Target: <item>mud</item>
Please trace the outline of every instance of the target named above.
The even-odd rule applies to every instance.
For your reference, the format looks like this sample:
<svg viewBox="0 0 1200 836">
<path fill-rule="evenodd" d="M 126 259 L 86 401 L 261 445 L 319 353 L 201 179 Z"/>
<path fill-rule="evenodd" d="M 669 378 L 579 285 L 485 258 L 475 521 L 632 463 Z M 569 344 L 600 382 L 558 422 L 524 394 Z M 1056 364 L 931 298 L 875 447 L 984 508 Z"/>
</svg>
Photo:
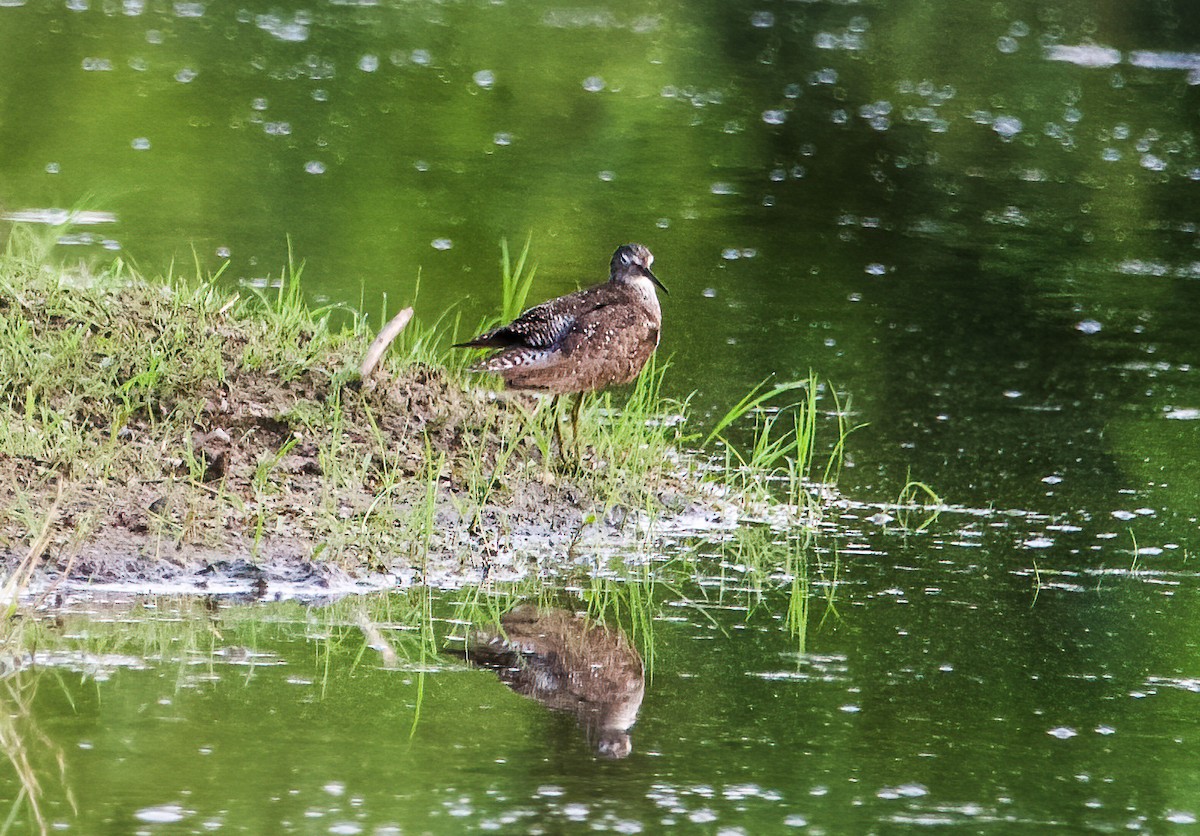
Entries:
<svg viewBox="0 0 1200 836">
<path fill-rule="evenodd" d="M 180 403 L 158 403 L 158 415 L 136 415 L 118 430 L 98 424 L 96 450 L 111 456 L 103 475 L 95 479 L 91 460 L 52 464 L 11 459 L 0 462 L 3 502 L 30 509 L 31 527 L 7 514 L 0 557 L 11 571 L 35 549 L 41 526 L 49 526 L 31 592 L 38 595 L 104 590 L 115 592 L 195 592 L 280 597 L 315 597 L 419 583 L 448 586 L 555 571 L 629 545 L 646 536 L 650 517 L 620 501 L 601 503 L 594 491 L 604 465 L 585 453 L 580 466 L 543 461 L 534 441 L 518 445 L 482 502 L 478 497 L 478 470 L 494 468 L 506 422 L 528 420 L 504 395 L 455 383 L 439 369 L 417 366 L 358 385 L 337 386 L 332 375 L 315 369 L 283 382 L 241 371 L 190 396 L 197 405 L 194 420 L 172 435 L 164 418 L 186 407 Z M 685 536 L 692 520 L 708 525 L 727 516 L 712 489 L 659 473 L 652 484 L 628 491 L 628 502 L 662 516 L 662 530 Z"/>
</svg>

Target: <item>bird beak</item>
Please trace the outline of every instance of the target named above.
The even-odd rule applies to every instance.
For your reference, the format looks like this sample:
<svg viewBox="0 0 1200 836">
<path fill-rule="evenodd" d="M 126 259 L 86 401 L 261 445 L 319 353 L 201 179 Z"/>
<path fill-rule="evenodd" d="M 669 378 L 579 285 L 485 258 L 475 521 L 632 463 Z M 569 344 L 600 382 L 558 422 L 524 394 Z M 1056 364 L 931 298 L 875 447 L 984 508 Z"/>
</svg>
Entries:
<svg viewBox="0 0 1200 836">
<path fill-rule="evenodd" d="M 644 272 L 652 281 L 656 285 L 669 296 L 669 292 L 665 286 L 648 267 L 643 268 Z"/>
</svg>

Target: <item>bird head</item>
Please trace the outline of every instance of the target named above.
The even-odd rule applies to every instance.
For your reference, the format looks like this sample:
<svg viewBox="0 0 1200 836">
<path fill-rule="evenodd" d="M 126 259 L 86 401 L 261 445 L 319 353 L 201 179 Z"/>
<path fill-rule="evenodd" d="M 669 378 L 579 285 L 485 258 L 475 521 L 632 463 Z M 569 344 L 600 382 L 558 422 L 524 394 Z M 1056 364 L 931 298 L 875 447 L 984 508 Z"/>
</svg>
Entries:
<svg viewBox="0 0 1200 836">
<path fill-rule="evenodd" d="M 614 253 L 611 263 L 611 280 L 632 280 L 643 277 L 647 278 L 665 292 L 669 293 L 666 288 L 650 269 L 655 256 L 643 245 L 639 244 L 630 244 L 619 247 Z"/>
</svg>

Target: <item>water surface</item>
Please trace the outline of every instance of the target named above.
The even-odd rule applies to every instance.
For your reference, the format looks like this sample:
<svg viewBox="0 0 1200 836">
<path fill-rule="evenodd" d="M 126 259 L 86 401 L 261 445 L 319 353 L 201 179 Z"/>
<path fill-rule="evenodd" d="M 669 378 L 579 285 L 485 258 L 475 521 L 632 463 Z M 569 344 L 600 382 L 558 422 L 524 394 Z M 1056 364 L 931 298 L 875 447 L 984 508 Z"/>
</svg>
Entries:
<svg viewBox="0 0 1200 836">
<path fill-rule="evenodd" d="M 1200 392 L 1194 313 L 1200 308 L 1199 159 L 1200 13 L 1186 2 L 834 3 L 326 3 L 299 10 L 213 3 L 0 2 L 0 208 L 8 219 L 49 225 L 76 211 L 58 249 L 63 259 L 127 257 L 150 273 L 197 260 L 233 285 L 262 286 L 279 277 L 290 237 L 311 296 L 380 314 L 414 298 L 421 317 L 473 324 L 497 306 L 498 240 L 533 240 L 540 298 L 600 279 L 613 247 L 630 239 L 646 242 L 667 285 L 662 351 L 674 358 L 665 386 L 712 417 L 767 375 L 790 379 L 814 370 L 836 390 L 857 424 L 840 487 L 853 504 L 818 548 L 838 556 L 836 614 L 821 620 L 828 583 L 814 583 L 804 643 L 783 626 L 792 582 L 769 572 L 744 586 L 766 590 L 752 614 L 745 594 L 689 606 L 739 577 L 736 544 L 696 544 L 712 564 L 654 597 L 654 670 L 628 760 L 597 762 L 573 723 L 448 660 L 379 670 L 351 625 L 344 647 L 324 638 L 339 617 L 319 607 L 238 618 L 261 628 L 216 628 L 209 651 L 236 642 L 284 665 L 138 651 L 103 677 L 31 672 L 6 681 L 37 689 L 28 716 L 65 754 L 65 779 L 39 754 L 51 820 L 84 832 L 142 829 L 355 832 L 506 826 L 513 830 L 803 827 L 827 834 L 935 825 L 1014 832 L 1045 828 L 1158 832 L 1193 823 L 1197 812 L 1195 603 Z M 958 508 L 910 537 L 885 530 L 891 501 L 911 473 Z M 410 739 L 418 683 L 422 683 L 421 719 Z M 70 813 L 60 787 L 73 790 L 81 812 Z"/>
</svg>

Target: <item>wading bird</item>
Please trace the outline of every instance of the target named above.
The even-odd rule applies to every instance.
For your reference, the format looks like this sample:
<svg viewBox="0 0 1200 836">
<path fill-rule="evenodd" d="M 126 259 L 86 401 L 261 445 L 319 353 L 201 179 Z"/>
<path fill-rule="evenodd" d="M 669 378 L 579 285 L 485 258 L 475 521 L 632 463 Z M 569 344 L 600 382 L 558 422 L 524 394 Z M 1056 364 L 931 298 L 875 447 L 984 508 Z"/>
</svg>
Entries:
<svg viewBox="0 0 1200 836">
<path fill-rule="evenodd" d="M 470 368 L 474 371 L 500 374 L 509 389 L 546 393 L 555 396 L 554 431 L 560 450 L 564 451 L 557 409 L 558 395 L 578 394 L 572 414 L 573 443 L 578 444 L 578 425 L 584 394 L 613 385 L 625 384 L 635 379 L 659 344 L 662 314 L 654 286 L 667 290 L 650 269 L 655 257 L 641 243 L 619 246 L 611 260 L 609 281 L 541 303 L 525 311 L 514 320 L 455 346 L 497 350 Z"/>
</svg>

